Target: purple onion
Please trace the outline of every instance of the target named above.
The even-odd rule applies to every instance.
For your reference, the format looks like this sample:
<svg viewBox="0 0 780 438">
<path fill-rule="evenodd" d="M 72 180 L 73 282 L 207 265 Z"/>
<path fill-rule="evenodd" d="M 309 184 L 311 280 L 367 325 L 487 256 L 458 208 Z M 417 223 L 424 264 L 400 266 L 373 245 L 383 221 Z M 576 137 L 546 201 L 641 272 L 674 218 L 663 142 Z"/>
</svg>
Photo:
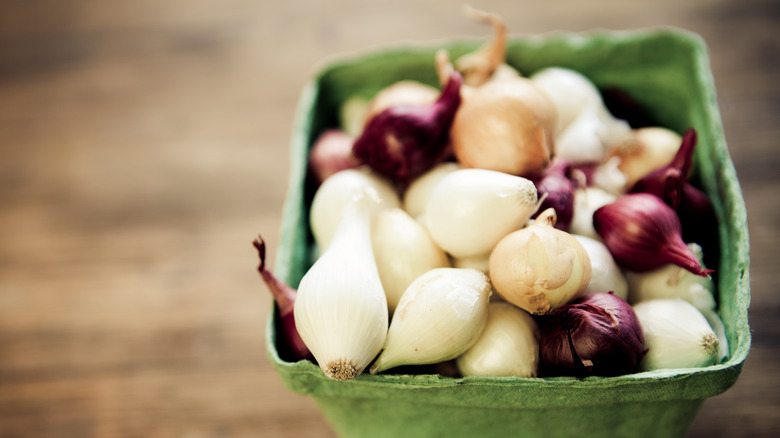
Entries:
<svg viewBox="0 0 780 438">
<path fill-rule="evenodd" d="M 463 77 L 456 71 L 452 71 L 446 85 L 436 102 L 430 105 L 397 105 L 384 110 L 369 120 L 360 136 L 353 145 L 353 154 L 362 162 L 368 165 L 378 173 L 397 183 L 402 187 L 431 168 L 446 157 L 448 153 L 449 130 L 461 101 L 460 92 Z"/>
<path fill-rule="evenodd" d="M 344 131 L 337 129 L 328 129 L 319 135 L 312 146 L 309 155 L 309 171 L 312 174 L 317 185 L 333 174 L 343 170 L 357 167 L 361 164 L 352 153 L 353 139 Z"/>
<path fill-rule="evenodd" d="M 580 178 L 579 184 L 589 187 L 594 185 L 594 178 L 597 171 L 598 171 L 602 164 L 601 162 L 584 162 L 580 163 L 572 163 L 567 170 L 566 176 L 571 180 L 576 181 Z M 580 175 L 579 177 L 575 175 Z"/>
<path fill-rule="evenodd" d="M 543 171 L 541 174 L 529 176 L 529 179 L 535 184 L 538 194 L 545 197 L 537 211 L 533 216 L 534 218 L 547 209 L 552 207 L 555 211 L 557 216 L 557 220 L 554 227 L 563 231 L 568 231 L 573 217 L 574 203 L 574 191 L 575 187 L 573 181 L 567 176 L 570 166 L 569 162 L 561 158 L 555 158 Z"/>
<path fill-rule="evenodd" d="M 672 160 L 668 165 L 651 172 L 639 180 L 629 189 L 628 193 L 649 193 L 657 196 L 675 210 L 680 207 L 685 186 L 690 185 L 687 181 L 687 176 L 693 164 L 693 156 L 697 140 L 697 132 L 691 127 L 684 133 L 680 147 Z"/>
<path fill-rule="evenodd" d="M 628 122 L 631 127 L 635 129 L 645 127 L 658 126 L 657 121 L 647 112 L 645 108 L 628 93 L 624 90 L 618 87 L 610 87 L 603 90 L 601 94 L 605 105 L 608 110 L 614 117 Z"/>
<path fill-rule="evenodd" d="M 680 205 L 676 211 L 681 222 L 683 239 L 687 242 L 696 242 L 702 247 L 705 265 L 714 266 L 718 263 L 720 254 L 719 241 L 718 219 L 713 205 L 709 197 L 703 192 L 690 184 L 685 184 L 683 190 Z"/>
<path fill-rule="evenodd" d="M 664 167 L 653 172 L 635 183 L 629 191 L 629 193 L 648 193 L 657 196 L 673 209 L 677 211 L 682 201 L 683 187 L 687 184 L 685 176 L 679 169 L 672 167 Z"/>
<path fill-rule="evenodd" d="M 540 344 L 541 374 L 552 376 L 572 375 L 577 376 L 615 376 L 634 372 L 645 353 L 642 328 L 631 306 L 624 300 L 610 292 L 587 295 L 561 307 L 542 319 Z"/>
<path fill-rule="evenodd" d="M 707 277 L 713 270 L 703 269 L 699 261 L 683 240 L 681 234 L 681 224 L 676 212 L 655 195 L 644 193 L 635 193 L 621 196 L 614 202 L 597 209 L 593 215 L 594 228 L 618 264 L 629 270 L 640 272 L 649 271 L 670 263 L 677 265 L 695 274 Z"/>
<path fill-rule="evenodd" d="M 296 328 L 293 310 L 295 300 L 297 296 L 297 290 L 293 288 L 281 281 L 269 270 L 265 267 L 265 243 L 260 235 L 252 242 L 257 251 L 260 260 L 258 270 L 263 280 L 269 289 L 277 305 L 279 312 L 279 324 L 278 328 L 283 342 L 281 346 L 294 360 L 305 359 L 313 360 L 313 356 L 301 338 Z"/>
<path fill-rule="evenodd" d="M 693 164 L 693 157 L 697 141 L 697 132 L 691 127 L 683 136 L 680 148 L 673 159 L 668 165 L 650 173 L 635 183 L 628 193 L 647 193 L 652 194 L 660 198 L 676 212 L 681 224 L 681 236 L 685 242 L 696 242 L 703 248 L 705 256 L 710 265 L 717 261 L 719 255 L 718 240 L 718 223 L 714 208 L 711 201 L 706 194 L 687 181 L 687 176 Z"/>
</svg>

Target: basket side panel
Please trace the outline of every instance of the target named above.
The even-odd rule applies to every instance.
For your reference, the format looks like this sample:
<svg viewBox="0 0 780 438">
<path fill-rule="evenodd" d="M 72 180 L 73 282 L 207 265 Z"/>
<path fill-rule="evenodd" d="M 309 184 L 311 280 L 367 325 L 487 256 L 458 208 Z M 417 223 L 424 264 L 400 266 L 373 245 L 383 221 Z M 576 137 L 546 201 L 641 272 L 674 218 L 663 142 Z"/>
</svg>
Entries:
<svg viewBox="0 0 780 438">
<path fill-rule="evenodd" d="M 319 408 L 339 436 L 346 438 L 437 437 L 466 437 L 503 438 L 509 436 L 523 438 L 530 437 L 567 438 L 577 436 L 586 436 L 590 438 L 672 438 L 685 436 L 703 402 L 699 400 L 656 403 L 632 403 L 573 408 L 507 410 L 503 409 L 476 409 L 465 407 L 437 407 L 433 409 L 424 400 L 420 402 L 394 403 L 390 401 L 370 399 L 315 398 Z"/>
</svg>

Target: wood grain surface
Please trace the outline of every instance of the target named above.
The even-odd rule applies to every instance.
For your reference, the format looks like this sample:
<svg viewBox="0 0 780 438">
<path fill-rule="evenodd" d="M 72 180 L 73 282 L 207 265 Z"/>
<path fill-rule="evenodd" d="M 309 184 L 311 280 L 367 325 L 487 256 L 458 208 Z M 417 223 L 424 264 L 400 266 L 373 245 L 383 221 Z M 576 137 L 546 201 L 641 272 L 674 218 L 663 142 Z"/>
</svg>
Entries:
<svg viewBox="0 0 780 438">
<path fill-rule="evenodd" d="M 312 401 L 285 389 L 265 358 L 264 331 L 270 300 L 255 271 L 256 257 L 250 241 L 259 231 L 266 238 L 273 263 L 288 175 L 288 147 L 298 95 L 310 75 L 330 57 L 408 41 L 430 42 L 456 37 L 487 37 L 488 29 L 463 17 L 459 1 L 357 1 L 143 0 L 122 2 L 90 0 L 3 0 L 0 4 L 0 437 L 334 437 Z M 767 437 L 780 435 L 780 335 L 779 247 L 778 145 L 780 6 L 775 0 L 532 1 L 473 1 L 474 6 L 501 13 L 513 35 L 563 30 L 620 29 L 672 25 L 698 32 L 708 42 L 726 136 L 747 203 L 752 250 L 752 349 L 739 381 L 728 392 L 706 401 L 691 430 L 690 437 Z"/>
</svg>

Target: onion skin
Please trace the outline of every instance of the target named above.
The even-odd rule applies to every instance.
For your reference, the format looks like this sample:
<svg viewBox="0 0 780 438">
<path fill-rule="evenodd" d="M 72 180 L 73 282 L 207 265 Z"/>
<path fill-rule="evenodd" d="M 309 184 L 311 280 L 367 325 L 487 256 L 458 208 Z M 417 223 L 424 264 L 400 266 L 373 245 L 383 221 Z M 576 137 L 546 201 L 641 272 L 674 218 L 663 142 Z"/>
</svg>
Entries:
<svg viewBox="0 0 780 438">
<path fill-rule="evenodd" d="M 542 328 L 540 345 L 541 373 L 546 376 L 614 376 L 628 374 L 635 371 L 645 355 L 643 330 L 630 304 L 609 292 L 585 296 L 557 309 L 550 315 L 542 318 Z"/>
<path fill-rule="evenodd" d="M 479 10 L 469 6 L 464 6 L 464 13 L 473 18 L 484 23 L 491 24 L 494 28 L 494 35 L 492 40 L 480 48 L 457 59 L 454 66 L 463 76 L 465 85 L 472 87 L 478 87 L 491 80 L 499 67 L 504 66 L 507 44 L 507 27 L 499 15 Z"/>
<path fill-rule="evenodd" d="M 626 269 L 639 272 L 646 272 L 660 267 L 668 263 L 674 263 L 697 275 L 707 276 L 714 271 L 703 268 L 681 237 L 681 224 L 676 212 L 655 195 L 644 193 L 622 195 L 615 201 L 596 210 L 593 215 L 593 226 L 617 262 Z"/>
</svg>

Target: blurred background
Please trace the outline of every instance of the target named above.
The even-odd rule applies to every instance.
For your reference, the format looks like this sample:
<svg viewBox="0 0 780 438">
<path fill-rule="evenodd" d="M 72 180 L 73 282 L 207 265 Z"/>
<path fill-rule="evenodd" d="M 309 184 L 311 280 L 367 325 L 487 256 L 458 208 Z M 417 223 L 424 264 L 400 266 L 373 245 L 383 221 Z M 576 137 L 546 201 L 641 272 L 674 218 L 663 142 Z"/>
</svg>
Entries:
<svg viewBox="0 0 780 438">
<path fill-rule="evenodd" d="M 288 176 L 288 148 L 296 104 L 303 85 L 323 63 L 336 56 L 412 41 L 429 43 L 451 38 L 488 38 L 491 30 L 462 16 L 462 2 L 412 1 L 287 0 L 283 2 L 176 0 L 0 0 L 0 437 L 334 437 L 311 400 L 283 388 L 265 355 L 264 332 L 271 298 L 255 272 L 257 258 L 250 241 L 262 232 L 273 264 Z M 780 61 L 780 3 L 774 0 L 696 0 L 486 1 L 471 1 L 473 6 L 501 14 L 513 35 L 600 28 L 623 29 L 670 25 L 698 32 L 708 44 L 726 136 L 747 203 L 752 250 L 752 348 L 738 383 L 725 393 L 706 401 L 690 432 L 691 437 L 769 437 L 780 433 L 780 343 L 780 304 L 778 258 L 780 207 L 778 191 L 780 88 L 776 79 Z"/>
</svg>

